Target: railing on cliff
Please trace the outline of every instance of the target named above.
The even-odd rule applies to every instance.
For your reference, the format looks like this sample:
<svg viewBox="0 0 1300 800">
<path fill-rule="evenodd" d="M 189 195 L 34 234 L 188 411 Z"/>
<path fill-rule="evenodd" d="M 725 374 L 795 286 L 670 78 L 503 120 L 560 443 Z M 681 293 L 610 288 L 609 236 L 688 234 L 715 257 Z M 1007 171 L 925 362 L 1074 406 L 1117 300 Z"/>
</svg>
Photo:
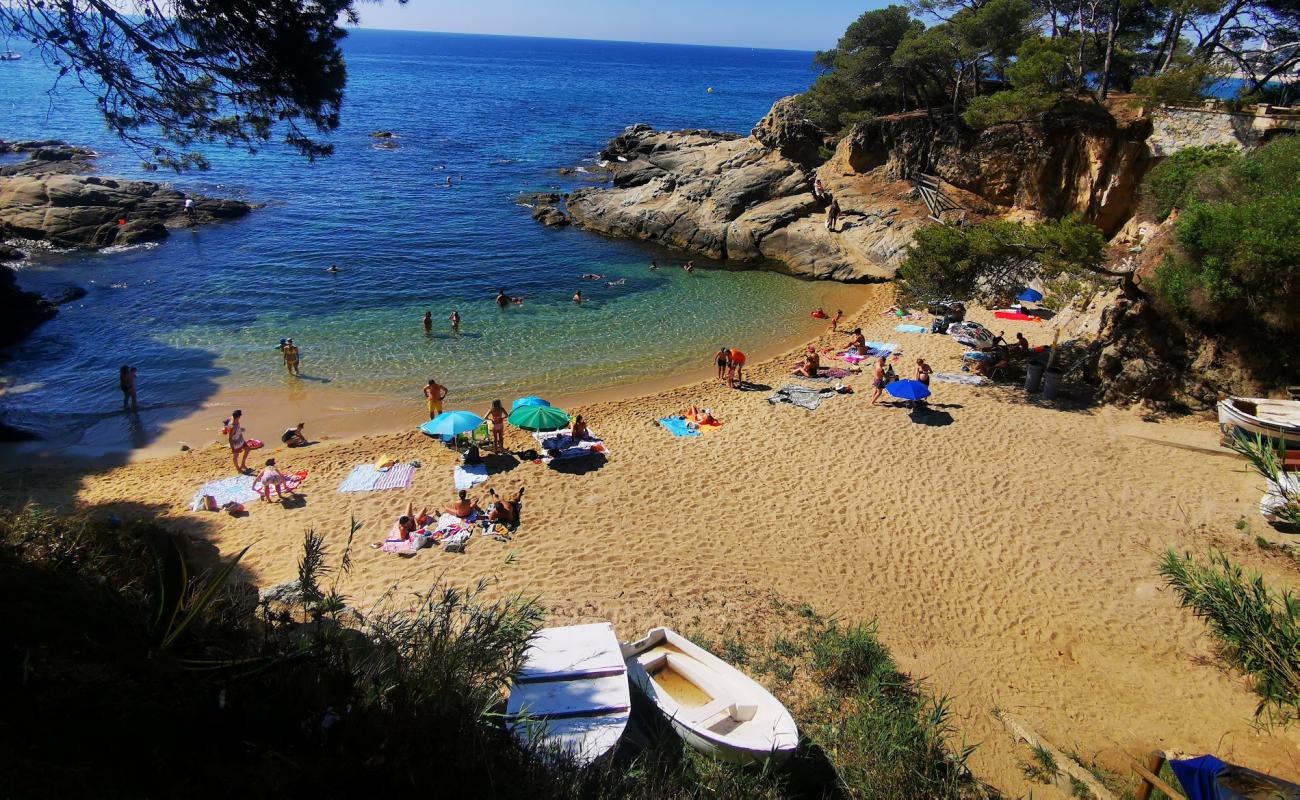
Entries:
<svg viewBox="0 0 1300 800">
<path fill-rule="evenodd" d="M 925 173 L 914 169 L 909 176 L 910 180 L 930 213 L 930 219 L 936 222 L 943 223 L 942 214 L 946 211 L 959 210 L 963 207 L 942 193 L 941 186 L 941 180 L 936 176 Z"/>
</svg>

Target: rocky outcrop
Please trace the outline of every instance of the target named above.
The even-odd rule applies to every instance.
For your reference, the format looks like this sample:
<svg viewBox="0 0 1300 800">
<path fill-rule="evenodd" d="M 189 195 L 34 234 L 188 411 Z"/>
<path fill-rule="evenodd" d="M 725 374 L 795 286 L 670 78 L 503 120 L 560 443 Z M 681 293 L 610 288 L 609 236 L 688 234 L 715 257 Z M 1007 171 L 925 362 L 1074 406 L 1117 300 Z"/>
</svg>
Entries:
<svg viewBox="0 0 1300 800">
<path fill-rule="evenodd" d="M 1151 121 L 1119 106 L 1105 107 L 1079 101 L 1065 101 L 1050 111 L 1027 120 L 973 130 L 954 116 L 933 117 L 923 112 L 887 116 L 856 124 L 846 137 L 848 164 L 857 172 L 867 172 L 883 168 L 902 179 L 916 170 L 937 176 L 944 182 L 943 191 L 976 213 L 1024 218 L 1055 218 L 1075 212 L 1110 234 L 1118 230 L 1135 210 L 1138 186 L 1152 158 L 1146 143 L 1151 131 Z"/>
<path fill-rule="evenodd" d="M 772 113 L 760 128 L 772 147 L 757 138 L 699 130 L 660 132 L 644 125 L 632 126 L 613 139 L 601 155 L 610 163 L 614 188 L 581 189 L 568 198 L 567 211 L 574 224 L 602 234 L 655 241 L 715 259 L 774 264 L 800 276 L 851 281 L 888 278 L 894 273 L 911 233 L 925 216 L 923 209 L 896 196 L 907 188 L 891 180 L 888 186 L 854 184 L 835 194 L 845 215 L 842 230 L 833 234 L 824 226 L 826 200 L 813 196 L 813 171 L 778 148 L 787 147 L 797 154 L 812 141 L 798 137 L 810 132 L 787 115 L 788 108 Z"/>
<path fill-rule="evenodd" d="M 816 168 L 824 159 L 822 152 L 828 141 L 827 133 L 805 116 L 798 104 L 798 95 L 783 98 L 775 103 L 769 112 L 752 131 L 751 135 L 766 147 L 777 152 L 807 169 Z"/>
</svg>

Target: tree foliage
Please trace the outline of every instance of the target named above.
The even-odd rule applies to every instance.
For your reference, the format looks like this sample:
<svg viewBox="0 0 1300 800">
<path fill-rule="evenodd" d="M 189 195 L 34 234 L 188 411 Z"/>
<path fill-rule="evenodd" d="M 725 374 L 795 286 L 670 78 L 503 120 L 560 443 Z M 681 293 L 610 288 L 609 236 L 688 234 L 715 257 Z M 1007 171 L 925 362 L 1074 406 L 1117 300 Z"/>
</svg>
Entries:
<svg viewBox="0 0 1300 800">
<path fill-rule="evenodd" d="M 330 154 L 333 148 L 319 137 L 337 128 L 347 73 L 338 42 L 345 36 L 339 20 L 357 21 L 356 0 L 138 0 L 128 5 L 109 0 L 14 0 L 0 4 L 0 26 L 14 36 L 30 40 L 61 81 L 73 80 L 96 96 L 99 108 L 110 129 L 142 152 L 150 165 L 177 168 L 207 165 L 193 147 L 215 143 L 255 148 L 276 137 L 311 159 Z"/>
<path fill-rule="evenodd" d="M 1157 269 L 1155 285 L 1162 300 L 1185 318 L 1207 327 L 1250 327 L 1261 340 L 1275 339 L 1281 346 L 1276 357 L 1294 362 L 1295 343 L 1300 335 L 1300 137 L 1282 137 L 1239 158 L 1206 151 L 1169 159 L 1174 164 L 1168 171 L 1156 170 L 1151 177 L 1172 196 L 1179 176 L 1189 175 L 1173 204 L 1181 210 L 1175 228 L 1177 247 Z"/>
<path fill-rule="evenodd" d="M 919 109 L 954 109 L 976 127 L 1024 118 L 1049 108 L 1065 94 L 1092 93 L 1104 101 L 1111 90 L 1134 90 L 1147 104 L 1197 101 L 1227 74 L 1242 78 L 1242 97 L 1262 97 L 1273 89 L 1270 81 L 1300 66 L 1300 4 L 1292 0 L 1030 0 L 918 0 L 914 15 L 898 6 L 866 13 L 853 23 L 835 49 L 817 54 L 816 63 L 825 71 L 806 98 L 810 114 L 833 131 L 865 116 Z"/>
<path fill-rule="evenodd" d="M 902 301 L 919 304 L 946 299 L 976 299 L 997 302 L 1014 296 L 1029 283 L 1066 274 L 1110 275 L 1104 266 L 1106 242 L 1101 230 L 1075 216 L 1031 225 L 995 219 L 968 226 L 929 225 L 916 233 L 906 259 L 898 273 L 898 291 Z"/>
<path fill-rule="evenodd" d="M 1185 206 L 1192 196 L 1196 183 L 1202 176 L 1238 159 L 1240 154 L 1233 148 L 1226 146 L 1211 146 L 1206 148 L 1196 147 L 1185 148 L 1166 157 L 1149 172 L 1142 184 L 1143 203 L 1157 221 L 1164 221 L 1175 209 Z"/>
</svg>

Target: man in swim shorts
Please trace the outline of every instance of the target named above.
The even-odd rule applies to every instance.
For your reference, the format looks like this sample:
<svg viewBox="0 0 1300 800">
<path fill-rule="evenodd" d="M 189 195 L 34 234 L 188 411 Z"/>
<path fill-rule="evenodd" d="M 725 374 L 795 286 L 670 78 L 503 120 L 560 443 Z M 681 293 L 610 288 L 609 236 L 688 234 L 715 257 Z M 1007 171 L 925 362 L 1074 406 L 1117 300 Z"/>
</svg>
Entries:
<svg viewBox="0 0 1300 800">
<path fill-rule="evenodd" d="M 733 348 L 730 352 L 730 360 L 731 366 L 734 371 L 734 379 L 736 383 L 743 384 L 743 369 L 746 359 L 745 354 L 740 350 Z"/>
<path fill-rule="evenodd" d="M 438 383 L 435 379 L 431 378 L 427 384 L 423 391 L 426 400 L 430 421 L 443 412 L 443 401 L 449 392 L 446 387 Z"/>
</svg>

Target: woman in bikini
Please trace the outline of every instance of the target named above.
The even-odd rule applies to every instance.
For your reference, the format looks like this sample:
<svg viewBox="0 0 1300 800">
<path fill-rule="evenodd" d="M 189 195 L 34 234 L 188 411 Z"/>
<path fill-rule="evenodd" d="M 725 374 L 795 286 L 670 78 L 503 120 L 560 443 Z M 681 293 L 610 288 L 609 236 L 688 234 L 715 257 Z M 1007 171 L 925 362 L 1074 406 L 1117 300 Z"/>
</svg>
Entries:
<svg viewBox="0 0 1300 800">
<path fill-rule="evenodd" d="M 726 347 L 722 347 L 715 356 L 715 362 L 717 370 L 717 377 L 720 382 L 724 382 L 730 367 L 730 349 Z"/>
<path fill-rule="evenodd" d="M 494 451 L 499 454 L 504 451 L 504 425 L 509 415 L 504 408 L 501 399 L 496 399 L 484 418 L 491 424 L 491 433 Z"/>
<path fill-rule="evenodd" d="M 886 373 L 886 360 L 884 356 L 880 356 L 877 360 L 873 382 L 874 392 L 871 401 L 871 405 L 876 405 L 878 400 L 887 384 Z"/>
<path fill-rule="evenodd" d="M 248 456 L 251 449 L 247 443 L 242 425 L 242 410 L 235 410 L 230 418 L 225 421 L 225 431 L 232 454 L 232 461 L 237 471 L 241 474 L 249 474 L 247 463 Z"/>
<path fill-rule="evenodd" d="M 573 440 L 580 441 L 590 438 L 591 435 L 587 425 L 581 415 L 577 415 L 572 423 L 570 435 Z"/>
<path fill-rule="evenodd" d="M 473 501 L 467 498 L 467 490 L 460 490 L 458 494 L 458 499 L 450 505 L 444 508 L 445 513 L 451 514 L 461 519 L 467 519 L 479 510 L 477 504 Z"/>
</svg>

